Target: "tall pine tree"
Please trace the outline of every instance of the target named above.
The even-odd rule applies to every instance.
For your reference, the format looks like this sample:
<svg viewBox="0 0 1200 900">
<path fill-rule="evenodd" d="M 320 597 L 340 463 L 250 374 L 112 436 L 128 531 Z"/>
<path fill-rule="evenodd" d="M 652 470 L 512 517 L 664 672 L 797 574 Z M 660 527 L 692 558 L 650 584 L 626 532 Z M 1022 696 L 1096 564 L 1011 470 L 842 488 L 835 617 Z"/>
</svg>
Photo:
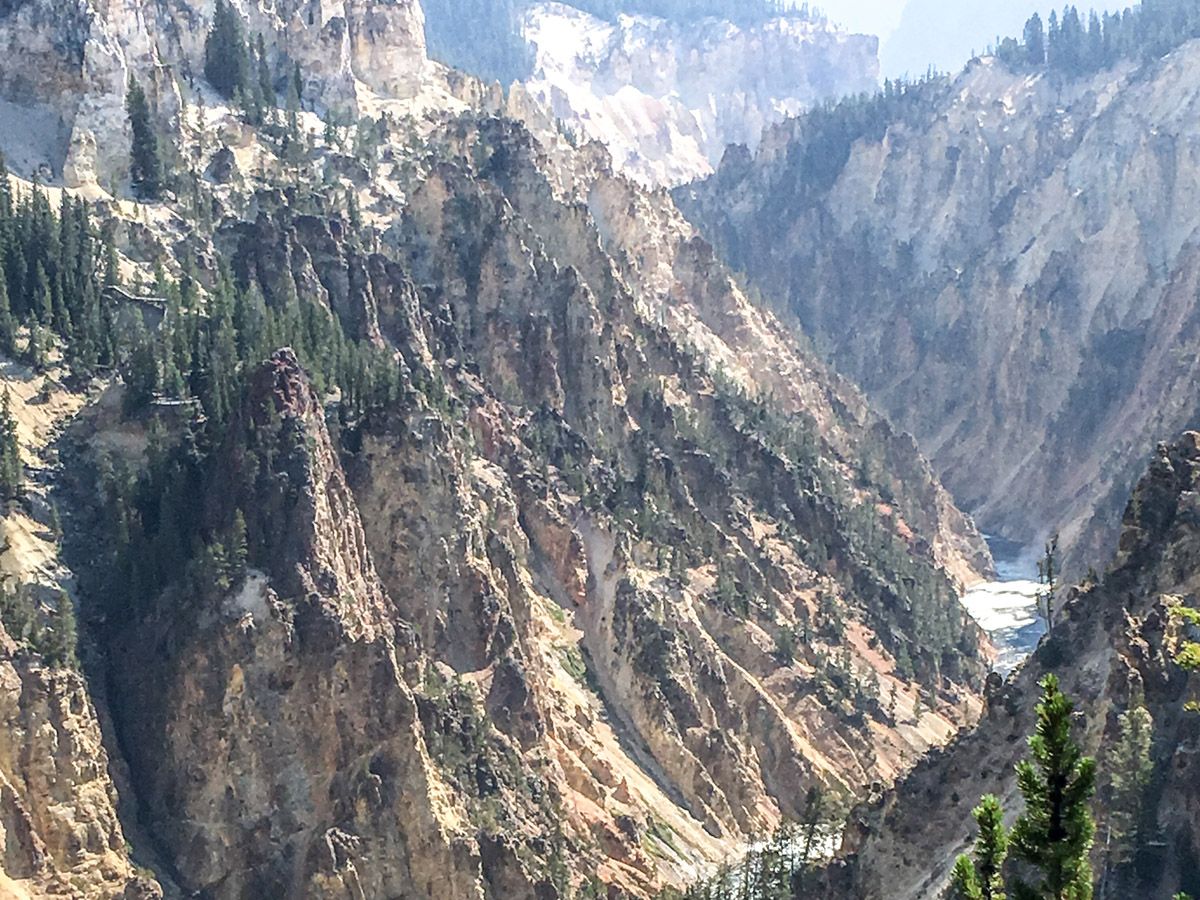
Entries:
<svg viewBox="0 0 1200 900">
<path fill-rule="evenodd" d="M 1018 784 L 1027 806 L 1014 826 L 1011 839 L 1011 855 L 1039 874 L 1035 884 L 1020 880 L 1015 881 L 1015 900 L 1091 900 L 1093 892 L 1092 872 L 1089 860 L 1095 829 L 1089 806 L 1097 785 L 1095 760 L 1084 756 L 1071 734 L 1071 722 L 1074 706 L 1061 690 L 1056 675 L 1047 675 L 1041 683 L 1043 694 L 1037 709 L 1036 733 L 1029 739 L 1030 757 L 1017 766 Z"/>
<path fill-rule="evenodd" d="M 145 200 L 158 199 L 162 185 L 162 167 L 157 136 L 152 122 L 150 109 L 145 92 L 135 77 L 130 75 L 126 98 L 126 107 L 132 133 L 130 174 L 132 187 L 138 197 Z"/>
<path fill-rule="evenodd" d="M 7 500 L 15 499 L 21 494 L 23 479 L 23 470 L 16 421 L 12 412 L 10 391 L 6 388 L 0 400 L 0 498 Z"/>
<path fill-rule="evenodd" d="M 1143 705 L 1136 705 L 1121 715 L 1119 721 L 1120 734 L 1108 758 L 1108 767 L 1110 771 L 1111 799 L 1109 807 L 1107 848 L 1104 877 L 1105 885 L 1111 880 L 1112 874 L 1133 861 L 1144 843 L 1146 796 L 1153 772 L 1152 749 L 1153 719 Z"/>
<path fill-rule="evenodd" d="M 215 89 L 227 100 L 232 100 L 236 94 L 245 94 L 250 83 L 250 59 L 241 17 L 226 0 L 217 0 L 212 27 L 207 37 L 205 49 L 205 76 Z"/>
</svg>

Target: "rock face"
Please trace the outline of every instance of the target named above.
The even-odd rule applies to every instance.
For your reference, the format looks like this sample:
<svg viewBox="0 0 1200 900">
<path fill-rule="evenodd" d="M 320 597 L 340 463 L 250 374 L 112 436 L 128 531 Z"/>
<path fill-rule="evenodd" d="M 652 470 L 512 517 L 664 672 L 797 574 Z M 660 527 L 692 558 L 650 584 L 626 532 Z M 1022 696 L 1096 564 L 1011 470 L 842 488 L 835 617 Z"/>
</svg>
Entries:
<svg viewBox="0 0 1200 900">
<path fill-rule="evenodd" d="M 152 878 L 139 876 L 130 859 L 126 832 L 118 818 L 119 804 L 113 771 L 121 769 L 119 758 L 112 768 L 102 721 L 103 708 L 69 652 L 54 640 L 68 615 L 71 574 L 59 561 L 57 542 L 48 531 L 54 518 L 46 483 L 29 482 L 23 504 L 4 503 L 0 520 L 0 815 L 0 896 L 17 900 L 55 896 L 152 900 L 162 894 Z M 45 388 L 45 379 L 6 360 L 2 386 L 6 408 L 12 411 L 26 466 L 47 471 L 53 464 L 53 452 L 47 448 L 52 436 L 77 410 L 81 402 L 60 388 Z"/>
<path fill-rule="evenodd" d="M 6 60 L 0 72 L 0 99 L 7 102 L 3 112 L 19 121 L 49 117 L 58 124 L 31 138 L 38 146 L 20 146 L 15 158 L 41 162 L 52 176 L 59 176 L 72 188 L 98 182 L 106 187 L 123 184 L 127 178 L 129 133 L 123 98 L 131 74 L 141 80 L 163 125 L 174 129 L 181 109 L 180 84 L 203 84 L 204 50 L 212 4 L 201 0 L 172 0 L 168 4 L 141 0 L 31 0 L 0 7 L 0 44 Z M 284 83 L 296 63 L 305 76 L 305 96 L 334 111 L 356 113 L 363 94 L 374 91 L 400 98 L 413 96 L 427 80 L 434 80 L 436 67 L 425 56 L 423 15 L 418 0 L 285 0 L 277 3 L 233 0 L 232 7 L 243 15 L 249 35 L 263 35 L 278 83 Z M 217 103 L 215 94 L 204 92 L 200 102 Z"/>
<path fill-rule="evenodd" d="M 1156 439 L 1193 424 L 1198 410 L 1186 386 L 1195 379 L 1196 259 L 1192 214 L 1200 169 L 1182 123 L 1200 101 L 1196 68 L 1200 48 L 1193 42 L 1152 65 L 1119 68 L 1080 82 L 1011 73 L 993 59 L 977 63 L 952 82 L 937 81 L 843 118 L 794 120 L 771 131 L 753 160 L 745 152 L 731 153 L 717 177 L 679 197 L 736 268 L 748 272 L 765 295 L 789 306 L 842 372 L 855 379 L 901 428 L 912 432 L 958 500 L 989 531 L 1027 544 L 1059 529 L 1076 571 L 1112 552 L 1119 512 Z"/>
<path fill-rule="evenodd" d="M 160 598 L 141 598 L 146 608 L 135 628 L 114 639 L 112 704 L 148 829 L 169 856 L 182 888 L 216 897 L 312 897 L 377 896 L 482 897 L 480 861 L 461 816 L 428 753 L 416 700 L 405 680 L 405 666 L 413 663 L 413 647 L 372 567 L 357 511 L 325 427 L 322 409 L 293 355 L 281 351 L 257 374 L 218 466 L 223 490 L 211 490 L 205 516 L 220 522 L 235 509 L 246 510 L 247 533 L 258 568 L 224 597 L 170 592 Z"/>
<path fill-rule="evenodd" d="M 134 874 L 126 850 L 125 837 L 117 818 L 115 793 L 108 771 L 108 759 L 86 683 L 76 671 L 50 666 L 35 653 L 18 646 L 0 624 L 0 850 L 0 896 L 20 898 L 63 894 L 103 898 L 162 896 L 150 880 L 143 882 Z"/>
<path fill-rule="evenodd" d="M 878 76 L 877 38 L 848 34 L 823 21 L 788 14 L 749 26 L 713 19 L 677 23 L 646 16 L 620 16 L 611 23 L 562 3 L 542 3 L 530 7 L 524 21 L 524 36 L 535 52 L 534 73 L 524 86 L 564 126 L 580 138 L 599 140 L 608 147 L 619 170 L 646 185 L 674 186 L 711 174 L 729 143 L 756 146 L 765 127 L 829 99 L 875 90 Z"/>
<path fill-rule="evenodd" d="M 970 812 L 981 793 L 995 792 L 1011 811 L 1019 804 L 1013 767 L 1027 750 L 1022 736 L 1032 732 L 1037 681 L 1047 672 L 1056 673 L 1081 712 L 1078 734 L 1089 753 L 1112 746 L 1117 734 L 1117 716 L 1141 696 L 1154 721 L 1154 775 L 1148 795 L 1151 848 L 1128 882 L 1110 885 L 1118 896 L 1172 896 L 1178 891 L 1195 891 L 1200 870 L 1200 716 L 1183 709 L 1200 685 L 1197 675 L 1188 676 L 1171 661 L 1180 630 L 1169 610 L 1182 603 L 1194 606 L 1200 545 L 1196 501 L 1200 478 L 1200 435 L 1189 433 L 1176 445 L 1159 447 L 1126 512 L 1117 556 L 1103 581 L 1073 590 L 1053 634 L 1015 678 L 991 698 L 979 725 L 924 761 L 875 807 L 864 811 L 857 831 L 847 836 L 848 861 L 832 873 L 831 895 L 865 899 L 936 897 L 971 829 Z M 1103 872 L 1102 841 L 1098 841 L 1096 871 Z M 1098 805 L 1104 835 L 1105 790 Z M 1111 760 L 1100 755 L 1102 774 Z"/>
</svg>

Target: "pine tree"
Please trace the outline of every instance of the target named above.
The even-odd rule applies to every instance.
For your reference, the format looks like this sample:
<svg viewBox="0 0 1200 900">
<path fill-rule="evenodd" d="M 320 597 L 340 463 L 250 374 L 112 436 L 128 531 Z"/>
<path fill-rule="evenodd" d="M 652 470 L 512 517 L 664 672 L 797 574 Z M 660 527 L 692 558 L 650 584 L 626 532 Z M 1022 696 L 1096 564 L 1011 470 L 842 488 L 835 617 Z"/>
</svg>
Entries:
<svg viewBox="0 0 1200 900">
<path fill-rule="evenodd" d="M 157 199 L 161 193 L 162 181 L 162 166 L 157 136 L 153 125 L 150 109 L 145 92 L 137 80 L 131 74 L 126 96 L 126 108 L 132 132 L 130 176 L 132 187 L 136 195 L 143 200 Z"/>
<path fill-rule="evenodd" d="M 1089 857 L 1095 830 L 1089 806 L 1097 785 L 1095 760 L 1084 756 L 1071 734 L 1072 702 L 1061 692 L 1057 676 L 1047 675 L 1041 683 L 1043 694 L 1037 709 L 1036 733 L 1029 739 L 1030 757 L 1017 766 L 1018 784 L 1027 806 L 1012 829 L 1011 855 L 1040 873 L 1040 881 L 1036 886 L 1017 880 L 1016 900 L 1091 900 L 1093 889 Z"/>
<path fill-rule="evenodd" d="M 235 513 L 234 520 L 230 535 L 229 548 L 230 560 L 234 568 L 234 581 L 244 575 L 248 561 L 248 549 L 247 528 L 245 518 L 240 508 Z"/>
<path fill-rule="evenodd" d="M 60 591 L 55 608 L 48 625 L 42 633 L 39 643 L 40 649 L 46 660 L 51 666 L 64 667 L 74 666 L 76 662 L 77 629 L 73 604 L 69 595 L 64 591 Z"/>
<path fill-rule="evenodd" d="M 952 874 L 951 883 L 950 900 L 982 900 L 983 896 L 975 866 L 967 855 L 963 854 L 957 858 Z"/>
<path fill-rule="evenodd" d="M 257 90 L 263 102 L 269 108 L 276 106 L 276 97 L 274 84 L 264 39 L 261 33 L 256 36 L 255 47 Z"/>
<path fill-rule="evenodd" d="M 2 255 L 0 255 L 0 352 L 12 357 L 16 351 L 16 323 L 12 313 L 7 284 L 7 276 L 4 269 Z"/>
<path fill-rule="evenodd" d="M 1035 67 L 1044 66 L 1046 59 L 1045 34 L 1042 20 L 1039 14 L 1035 13 L 1025 25 L 1024 36 L 1024 44 L 1028 62 Z"/>
<path fill-rule="evenodd" d="M 0 496 L 5 500 L 16 499 L 21 493 L 23 478 L 23 469 L 16 420 L 12 412 L 10 391 L 5 387 L 0 404 Z"/>
<path fill-rule="evenodd" d="M 1185 633 L 1178 638 L 1174 654 L 1175 663 L 1187 672 L 1200 672 L 1200 642 L 1190 640 Z M 1179 606 L 1173 610 L 1174 617 L 1183 628 L 1200 629 L 1200 610 L 1187 607 Z M 1200 712 L 1200 700 L 1196 700 L 1187 704 L 1187 709 L 1193 712 Z"/>
<path fill-rule="evenodd" d="M 245 93 L 250 81 L 250 60 L 241 17 L 230 5 L 227 0 L 217 0 L 212 26 L 207 37 L 205 49 L 205 77 L 225 100 L 232 100 L 237 93 Z"/>
<path fill-rule="evenodd" d="M 974 860 L 963 854 L 956 862 L 953 878 L 954 889 L 957 895 L 956 900 L 1006 900 L 1002 870 L 1008 851 L 1008 837 L 1003 821 L 1003 810 L 998 799 L 992 795 L 982 797 L 980 804 L 972 813 L 980 830 L 974 848 Z"/>
<path fill-rule="evenodd" d="M 1142 833 L 1146 794 L 1153 772 L 1153 763 L 1151 758 L 1153 721 L 1148 711 L 1140 704 L 1120 715 L 1119 723 L 1120 733 L 1110 755 L 1110 781 L 1112 792 L 1110 807 L 1105 876 L 1106 884 L 1111 870 L 1132 863 L 1145 838 Z"/>
<path fill-rule="evenodd" d="M 1054 535 L 1045 546 L 1044 557 L 1038 562 L 1039 582 L 1044 586 L 1044 590 L 1040 591 L 1037 596 L 1038 609 L 1045 623 L 1047 632 L 1052 634 L 1053 630 L 1058 574 L 1058 536 Z"/>
</svg>

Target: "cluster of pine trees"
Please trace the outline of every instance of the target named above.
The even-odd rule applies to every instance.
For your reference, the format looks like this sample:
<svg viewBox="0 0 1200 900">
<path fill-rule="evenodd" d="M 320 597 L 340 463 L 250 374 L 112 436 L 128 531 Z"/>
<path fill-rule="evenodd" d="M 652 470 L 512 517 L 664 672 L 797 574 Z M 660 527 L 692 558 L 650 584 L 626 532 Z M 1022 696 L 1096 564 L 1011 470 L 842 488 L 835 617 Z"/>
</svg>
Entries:
<svg viewBox="0 0 1200 900">
<path fill-rule="evenodd" d="M 1017 780 L 1025 805 L 1010 834 L 1004 827 L 1001 803 L 993 796 L 985 796 L 974 814 L 980 829 L 973 858 L 964 855 L 957 860 L 954 875 L 955 900 L 1002 900 L 1006 895 L 1006 879 L 1018 900 L 1092 900 L 1094 884 L 1090 855 L 1096 832 L 1090 806 L 1097 784 L 1096 760 L 1085 756 L 1072 735 L 1073 704 L 1062 691 L 1056 677 L 1048 674 L 1042 682 L 1043 695 L 1037 709 L 1037 728 L 1029 740 L 1030 757 L 1018 765 Z M 1006 873 L 1011 858 L 1013 871 Z"/>
<path fill-rule="evenodd" d="M 251 38 L 239 13 L 225 0 L 218 0 L 214 12 L 213 22 L 206 39 L 204 72 L 207 80 L 220 95 L 242 111 L 248 123 L 257 126 L 269 124 L 278 106 L 277 84 L 263 36 L 258 34 Z M 287 72 L 285 107 L 293 117 L 299 109 L 303 92 L 303 83 L 298 65 L 293 64 Z"/>
<path fill-rule="evenodd" d="M 996 48 L 997 55 L 1012 67 L 1046 68 L 1073 76 L 1083 75 L 1109 68 L 1122 59 L 1145 60 L 1157 59 L 1189 40 L 1200 35 L 1200 6 L 1190 0 L 1144 0 L 1141 4 L 1119 12 L 1098 13 L 1093 10 L 1085 18 L 1075 6 L 1065 6 L 1061 13 L 1052 10 L 1045 21 L 1037 13 L 1028 20 L 1021 39 L 1007 38 Z"/>
<path fill-rule="evenodd" d="M 153 433 L 149 465 L 137 474 L 115 461 L 107 461 L 98 473 L 107 518 L 100 532 L 111 536 L 106 563 L 88 593 L 101 598 L 109 624 L 118 624 L 139 611 L 129 606 L 129 595 L 151 599 L 183 578 L 200 597 L 222 592 L 238 581 L 247 563 L 246 524 L 236 516 L 216 528 L 195 514 L 203 505 L 212 453 L 224 443 L 231 420 L 244 394 L 247 376 L 278 347 L 292 347 L 311 376 L 318 393 L 338 392 L 341 421 L 349 423 L 394 404 L 402 394 L 401 366 L 389 352 L 347 338 L 337 317 L 322 305 L 299 296 L 293 286 L 277 292 L 269 303 L 256 280 L 240 285 L 226 269 L 206 296 L 188 272 L 177 282 L 160 275 L 155 292 L 165 299 L 166 314 L 154 333 L 147 332 L 135 316 L 129 331 L 129 349 L 121 362 L 129 414 L 153 407 L 184 410 L 190 419 L 180 434 Z M 279 447 L 262 447 L 264 459 L 278 455 Z"/>
<path fill-rule="evenodd" d="M 1017 766 L 1017 781 L 1024 805 L 1011 830 L 1006 826 L 1003 805 L 994 795 L 984 796 L 973 813 L 978 829 L 972 853 L 956 860 L 948 900 L 1088 900 L 1131 896 L 1137 881 L 1135 865 L 1154 846 L 1154 825 L 1147 800 L 1153 774 L 1152 743 L 1153 721 L 1137 697 L 1119 719 L 1119 737 L 1104 755 L 1107 769 L 1105 815 L 1098 828 L 1091 809 L 1103 776 L 1095 759 L 1085 755 L 1073 735 L 1074 704 L 1061 690 L 1057 677 L 1048 674 L 1042 681 L 1035 729 L 1029 740 L 1029 756 Z M 820 864 L 840 831 L 846 809 L 838 798 L 815 789 L 809 793 L 801 822 L 785 824 L 776 835 L 754 847 L 741 861 L 681 893 L 666 891 L 663 900 L 805 900 L 819 896 L 819 887 L 807 877 Z M 1101 871 L 1093 872 L 1093 855 L 1104 861 Z M 1099 852 L 1092 852 L 1099 832 L 1102 838 Z M 1174 900 L 1191 900 L 1181 893 Z"/>
<path fill-rule="evenodd" d="M 656 900 L 791 900 L 811 894 L 810 880 L 814 871 L 826 858 L 839 837 L 847 810 L 845 799 L 833 791 L 813 786 L 806 794 L 799 821 L 785 823 L 767 838 L 751 847 L 739 861 L 724 867 L 715 875 L 680 892 L 667 889 Z"/>
<path fill-rule="evenodd" d="M 73 601 L 65 591 L 60 591 L 50 607 L 44 613 L 39 610 L 40 605 L 34 597 L 32 588 L 27 584 L 12 586 L 3 583 L 0 587 L 0 620 L 9 636 L 15 641 L 25 643 L 41 655 L 48 665 L 58 667 L 74 666 L 77 662 L 76 648 L 77 628 Z"/>
<path fill-rule="evenodd" d="M 62 343 L 66 363 L 75 374 L 86 377 L 117 362 L 117 337 L 111 310 L 102 300 L 103 289 L 118 277 L 115 252 L 110 241 L 103 241 L 92 223 L 86 202 L 64 193 L 57 212 L 44 192 L 36 187 L 16 197 L 4 161 L 0 157 L 0 353 L 21 357 L 37 372 L 45 367 L 49 350 L 56 339 Z M 22 329 L 28 337 L 22 342 L 17 337 Z"/>
</svg>

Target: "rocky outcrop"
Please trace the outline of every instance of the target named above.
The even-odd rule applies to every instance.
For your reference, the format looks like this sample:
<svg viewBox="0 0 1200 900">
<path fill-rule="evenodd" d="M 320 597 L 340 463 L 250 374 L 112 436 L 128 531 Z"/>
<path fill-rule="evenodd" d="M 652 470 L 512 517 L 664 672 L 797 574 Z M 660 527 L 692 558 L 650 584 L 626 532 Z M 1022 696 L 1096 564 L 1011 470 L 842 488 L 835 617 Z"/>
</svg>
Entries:
<svg viewBox="0 0 1200 900">
<path fill-rule="evenodd" d="M 1163 59 L 1135 68 L 1125 64 L 1083 80 L 1011 72 L 994 59 L 977 62 L 951 82 L 940 80 L 830 116 L 796 119 L 769 132 L 755 158 L 734 152 L 709 184 L 679 194 L 691 215 L 770 300 L 787 305 L 842 372 L 855 379 L 899 427 L 913 434 L 961 505 L 972 512 L 985 530 L 1028 544 L 1058 529 L 1077 572 L 1112 552 L 1120 510 L 1156 439 L 1194 424 L 1197 409 L 1186 386 L 1195 378 L 1194 206 L 1198 168 L 1181 123 L 1200 100 L 1195 71 L 1200 48 L 1191 42 Z"/>
<path fill-rule="evenodd" d="M 422 709 L 409 679 L 426 689 L 439 677 L 426 669 L 372 566 L 356 507 L 324 425 L 323 411 L 293 355 L 277 353 L 253 380 L 227 447 L 215 463 L 224 491 L 211 491 L 205 516 L 216 523 L 243 509 L 252 569 L 228 590 L 198 589 L 193 578 L 157 598 L 140 598 L 142 614 L 111 638 L 111 702 L 147 827 L 184 888 L 216 897 L 322 897 L 365 896 L 494 897 L 487 883 L 499 873 L 516 885 L 525 869 L 510 848 L 488 854 L 477 844 L 467 814 L 432 757 L 431 745 L 446 723 Z M 530 879 L 514 895 L 533 895 Z"/>
<path fill-rule="evenodd" d="M 146 89 L 164 131 L 178 131 L 183 104 L 180 85 L 202 88 L 202 102 L 213 106 L 221 99 L 203 89 L 204 47 L 212 4 L 194 0 L 174 0 L 164 3 L 136 0 L 33 0 L 0 8 L 0 44 L 7 60 L 0 70 L 0 99 L 8 102 L 3 112 L 19 120 L 49 116 L 58 126 L 8 139 L 13 158 L 43 165 L 45 172 L 73 187 L 95 184 L 114 190 L 127 180 L 129 136 L 124 100 L 129 77 L 134 74 Z M 305 100 L 349 116 L 358 112 L 361 94 L 379 93 L 395 99 L 409 99 L 444 78 L 425 55 L 424 18 L 418 0 L 286 0 L 280 3 L 234 0 L 232 6 L 243 18 L 248 34 L 264 37 L 273 73 L 281 86 L 297 64 L 304 74 Z"/>
<path fill-rule="evenodd" d="M 117 793 L 122 760 L 110 758 L 111 734 L 103 727 L 105 706 L 80 668 L 75 643 L 73 576 L 60 560 L 56 509 L 47 480 L 34 474 L 51 471 L 58 461 L 51 439 L 82 406 L 82 399 L 63 389 L 57 380 L 59 369 L 40 376 L 9 360 L 4 360 L 0 391 L 15 427 L 27 476 L 21 502 L 4 502 L 0 519 L 0 896 L 17 900 L 55 896 L 150 900 L 163 894 L 152 876 L 140 874 L 132 862 L 125 815 L 131 796 Z"/>
<path fill-rule="evenodd" d="M 199 633 L 195 647 L 222 647 L 215 683 L 236 682 L 246 712 L 235 729 L 202 704 L 190 649 L 147 687 L 122 682 L 140 715 L 120 726 L 153 756 L 132 755 L 153 820 L 193 885 L 248 887 L 216 866 L 227 844 L 257 855 L 238 864 L 286 894 L 312 882 L 284 880 L 279 868 L 331 828 L 362 840 L 354 866 L 361 879 L 401 877 L 372 864 L 371 848 L 395 840 L 344 809 L 357 783 L 344 768 L 366 751 L 354 711 L 332 716 L 296 666 L 315 653 L 323 672 L 340 660 L 393 651 L 426 676 L 406 680 L 421 716 L 418 738 L 403 746 L 409 772 L 422 742 L 459 818 L 458 834 L 486 896 L 526 896 L 544 875 L 521 859 L 557 859 L 635 896 L 688 877 L 796 809 L 807 784 L 856 786 L 886 777 L 975 714 L 981 638 L 954 600 L 954 577 L 973 579 L 989 563 L 980 537 L 948 501 L 920 457 L 776 323 L 744 297 L 709 249 L 668 203 L 614 174 L 597 147 L 579 155 L 563 142 L 544 146 L 515 122 L 474 115 L 443 122 L 431 135 L 423 173 L 376 250 L 368 250 L 342 220 L 295 214 L 262 195 L 256 221 L 224 224 L 216 239 L 235 274 L 277 305 L 298 301 L 339 320 L 348 334 L 395 354 L 401 379 L 392 403 L 336 433 L 351 493 L 327 504 L 285 505 L 270 492 L 224 487 L 219 509 L 243 508 L 259 579 L 246 584 L 275 661 L 252 677 L 250 652 L 227 635 L 245 633 L 242 599 L 182 599 L 196 589 L 186 582 L 161 601 L 114 655 L 136 661 L 143 646 L 158 659 L 166 636 Z M 194 789 L 186 812 L 170 823 L 162 797 L 177 797 L 195 745 L 234 745 L 241 789 L 273 797 L 269 773 L 286 769 L 334 811 L 322 819 L 298 806 L 293 830 L 256 832 L 252 810 L 210 826 L 209 808 L 232 775 Z M 351 743 L 351 756 L 326 754 L 326 776 L 308 759 L 260 757 L 259 743 L 303 730 L 261 707 L 312 708 L 329 722 L 317 745 Z M 450 721 L 490 724 L 498 748 L 479 775 L 443 733 Z M 318 432 L 312 474 L 280 455 L 275 465 L 292 485 L 338 483 Z M 936 685 L 935 712 L 913 724 L 916 680 Z M 404 690 L 358 662 L 345 671 L 346 691 L 361 678 Z M 329 659 L 300 643 L 315 615 Z M 443 869 L 448 851 L 434 840 L 419 851 Z M 233 455 L 218 467 L 230 478 L 253 467 Z M 195 727 L 204 738 L 164 746 L 165 736 Z M 289 431 L 259 415 L 249 433 Z M 317 429 L 311 398 L 297 418 Z M 551 820 L 563 837 L 539 846 Z"/>
<path fill-rule="evenodd" d="M 540 3 L 527 10 L 522 31 L 534 54 L 533 74 L 523 86 L 565 128 L 579 138 L 598 140 L 609 149 L 618 170 L 646 185 L 673 186 L 711 174 L 729 143 L 756 146 L 764 127 L 827 100 L 874 90 L 878 79 L 877 38 L 843 32 L 828 22 L 791 13 L 749 25 L 709 18 L 682 24 L 645 16 L 620 16 L 610 23 L 563 3 Z"/>
<path fill-rule="evenodd" d="M 97 718 L 84 679 L 72 669 L 48 665 L 40 655 L 17 644 L 0 624 L 0 886 L 0 896 L 26 898 L 62 895 L 146 900 L 162 894 L 154 880 L 136 875 L 129 859 L 125 839 L 116 811 L 117 801 Z"/>
<path fill-rule="evenodd" d="M 1090 753 L 1099 752 L 1102 779 L 1110 775 L 1118 715 L 1141 699 L 1153 718 L 1154 774 L 1147 796 L 1147 846 L 1126 881 L 1112 880 L 1108 886 L 1121 896 L 1172 896 L 1179 890 L 1195 891 L 1200 853 L 1200 771 L 1200 717 L 1185 710 L 1200 684 L 1172 662 L 1180 630 L 1171 610 L 1181 604 L 1194 606 L 1200 545 L 1196 500 L 1200 479 L 1200 435 L 1189 433 L 1175 446 L 1160 445 L 1125 514 L 1119 550 L 1110 570 L 1100 582 L 1073 588 L 1054 630 L 1027 665 L 1001 690 L 989 696 L 987 710 L 979 725 L 932 755 L 873 807 L 864 809 L 846 839 L 847 860 L 833 869 L 831 895 L 859 898 L 922 898 L 936 896 L 948 878 L 956 853 L 966 848 L 972 829 L 970 811 L 982 793 L 996 793 L 1011 811 L 1020 805 L 1013 766 L 1027 751 L 1022 737 L 1032 731 L 1038 680 L 1048 671 L 1057 674 L 1065 691 L 1079 704 L 1078 736 Z M 1103 832 L 1107 790 L 1101 790 L 1097 807 Z M 1103 841 L 1096 848 L 1096 872 L 1105 872 Z"/>
</svg>

